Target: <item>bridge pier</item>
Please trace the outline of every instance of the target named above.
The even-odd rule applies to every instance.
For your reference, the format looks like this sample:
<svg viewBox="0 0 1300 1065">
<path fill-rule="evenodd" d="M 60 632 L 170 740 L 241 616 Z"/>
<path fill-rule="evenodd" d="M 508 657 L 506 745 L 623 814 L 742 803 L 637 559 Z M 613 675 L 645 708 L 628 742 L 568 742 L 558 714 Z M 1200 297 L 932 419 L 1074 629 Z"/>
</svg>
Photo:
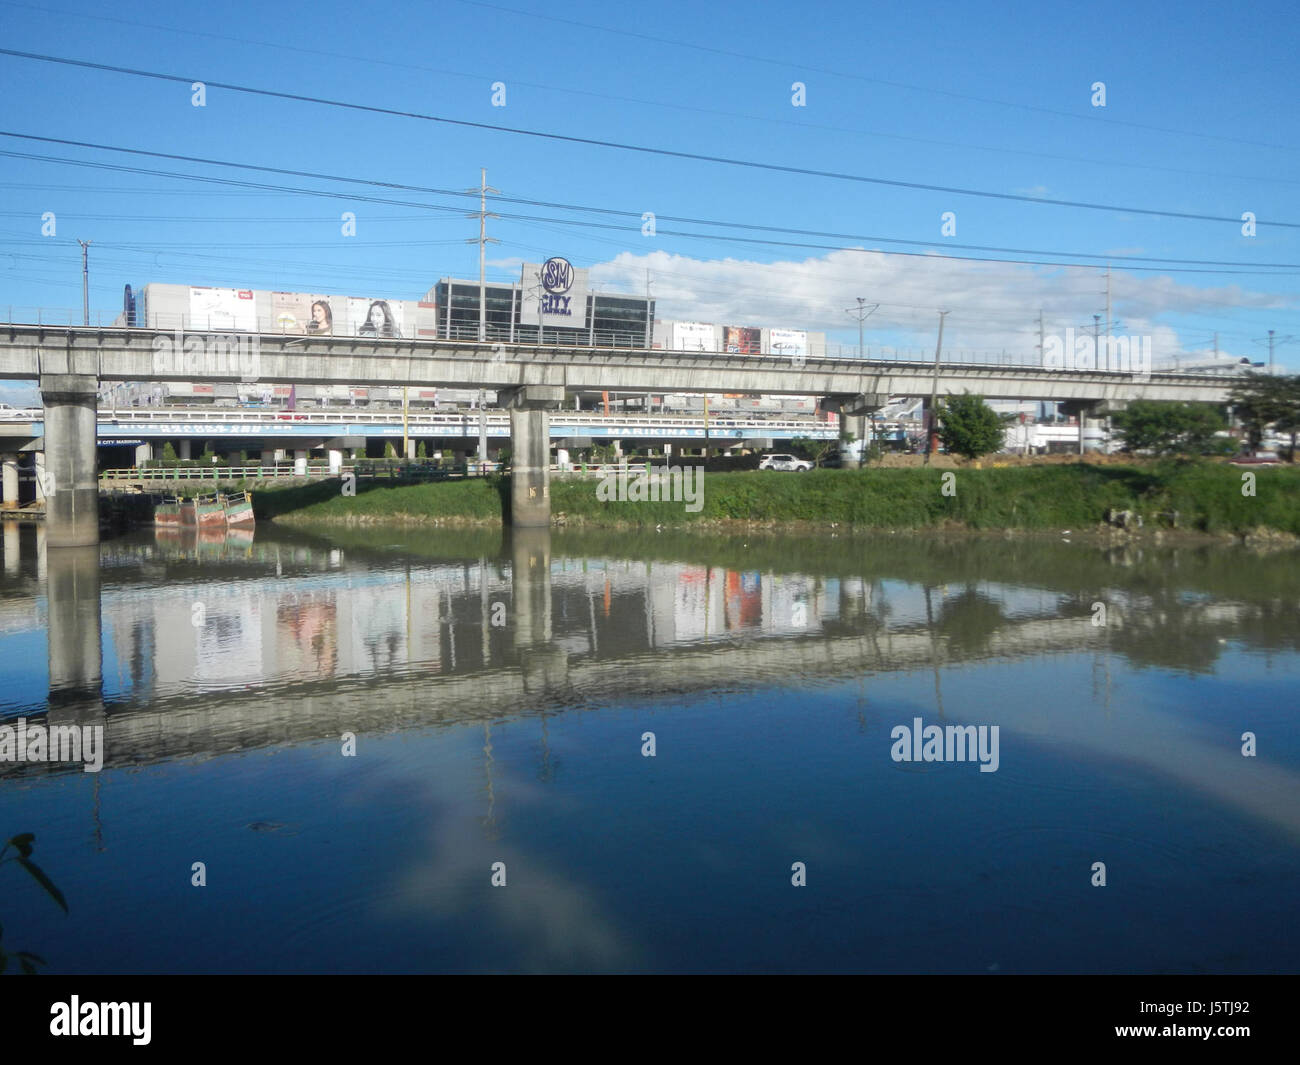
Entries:
<svg viewBox="0 0 1300 1065">
<path fill-rule="evenodd" d="M 45 483 L 38 473 L 38 485 L 44 489 L 48 546 L 54 548 L 90 546 L 99 543 L 99 519 L 96 459 L 97 426 L 96 422 L 97 380 L 93 375 L 51 374 L 41 376 L 40 387 L 44 408 Z"/>
<path fill-rule="evenodd" d="M 885 394 L 869 394 L 862 393 L 853 395 L 834 395 L 823 398 L 822 409 L 838 411 L 840 415 L 841 431 L 853 434 L 855 441 L 861 442 L 860 449 L 848 454 L 841 450 L 841 468 L 850 469 L 860 468 L 865 454 L 868 416 L 888 404 L 889 397 Z"/>
<path fill-rule="evenodd" d="M 95 545 L 47 550 L 47 575 L 49 695 L 51 705 L 95 706 L 102 698 L 102 651 L 99 547 Z"/>
<path fill-rule="evenodd" d="M 498 391 L 498 402 L 510 411 L 511 433 L 511 524 L 517 528 L 549 528 L 551 515 L 549 489 L 550 444 L 548 410 L 560 407 L 564 399 L 564 388 L 560 386 L 539 386 L 529 385 Z"/>
<path fill-rule="evenodd" d="M 0 474 L 0 508 L 7 510 L 17 508 L 19 504 L 19 482 L 18 465 L 19 455 L 10 453 L 0 454 L 0 463 L 2 467 Z"/>
<path fill-rule="evenodd" d="M 568 652 L 553 643 L 552 613 L 553 609 L 551 573 L 551 533 L 549 528 L 517 528 L 510 531 L 511 569 L 511 586 L 513 609 L 514 647 L 518 655 L 525 692 L 531 697 L 542 698 L 565 688 L 568 681 Z"/>
</svg>

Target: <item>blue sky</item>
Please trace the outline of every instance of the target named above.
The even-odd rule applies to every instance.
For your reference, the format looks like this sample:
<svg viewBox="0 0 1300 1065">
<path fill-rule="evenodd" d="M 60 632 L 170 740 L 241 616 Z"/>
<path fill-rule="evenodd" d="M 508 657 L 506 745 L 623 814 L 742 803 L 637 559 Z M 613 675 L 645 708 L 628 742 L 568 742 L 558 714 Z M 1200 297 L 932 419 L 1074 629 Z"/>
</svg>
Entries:
<svg viewBox="0 0 1300 1065">
<path fill-rule="evenodd" d="M 605 290 L 645 291 L 647 269 L 661 317 L 826 330 L 832 342 L 857 343 L 857 326 L 844 311 L 860 296 L 881 306 L 868 321 L 867 344 L 933 348 L 938 309 L 949 309 L 944 346 L 968 351 L 1033 350 L 1040 308 L 1049 333 L 1084 327 L 1105 310 L 1104 259 L 1086 269 L 877 254 L 881 251 L 941 252 L 953 243 L 1114 258 L 1111 279 L 1115 332 L 1153 335 L 1156 363 L 1211 349 L 1263 360 L 1267 329 L 1300 338 L 1295 269 L 1268 270 L 1256 263 L 1300 263 L 1300 230 L 1267 224 L 1300 221 L 1300 139 L 1294 98 L 1300 31 L 1293 2 L 1264 2 L 1245 9 L 1205 3 L 1005 3 L 978 9 L 962 3 L 697 5 L 674 1 L 626 9 L 599 3 L 474 2 L 185 6 L 145 2 L 111 8 L 64 0 L 52 5 L 0 2 L 0 47 L 523 129 L 873 178 L 1237 219 L 1248 210 L 1260 220 L 1253 239 L 1236 222 L 1191 220 L 968 196 L 628 152 L 208 88 L 205 108 L 192 107 L 189 85 L 0 55 L 3 131 L 456 191 L 477 184 L 480 166 L 507 196 L 631 212 L 607 217 L 506 203 L 490 223 L 489 279 L 518 279 L 519 263 L 564 254 Z M 92 240 L 91 313 L 116 314 L 124 283 L 171 282 L 419 299 L 440 276 L 477 276 L 471 201 L 0 137 L 0 150 L 327 191 L 336 196 L 287 194 L 0 155 L 0 314 L 7 307 L 79 307 L 80 238 Z M 795 248 L 717 239 L 718 229 L 662 221 L 664 215 L 847 234 L 856 240 L 730 230 L 732 236 L 827 245 Z M 1238 262 L 1243 266 L 1135 271 L 1122 255 Z M 952 254 L 1060 262 L 1060 256 L 947 250 Z M 1279 364 L 1300 369 L 1300 340 L 1277 348 Z M 641 234 L 642 211 L 661 216 L 654 238 Z M 340 214 L 357 213 L 357 235 L 342 236 Z M 944 211 L 956 212 L 956 236 L 940 234 Z M 1106 83 L 1106 108 L 1091 106 L 1095 81 Z M 57 235 L 41 236 L 43 213 L 55 212 Z M 792 106 L 792 83 L 806 85 L 806 107 Z M 505 83 L 505 107 L 492 107 L 493 82 Z M 369 203 L 361 195 L 441 208 Z M 705 239 L 669 235 L 665 230 L 710 232 Z"/>
</svg>

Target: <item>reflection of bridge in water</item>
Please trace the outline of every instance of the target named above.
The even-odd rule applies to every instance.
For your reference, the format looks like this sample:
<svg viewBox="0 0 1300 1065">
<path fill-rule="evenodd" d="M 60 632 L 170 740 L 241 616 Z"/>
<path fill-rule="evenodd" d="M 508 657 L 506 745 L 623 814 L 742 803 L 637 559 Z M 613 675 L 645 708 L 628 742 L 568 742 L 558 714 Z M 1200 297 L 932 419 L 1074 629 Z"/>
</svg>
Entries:
<svg viewBox="0 0 1300 1065">
<path fill-rule="evenodd" d="M 1105 626 L 1094 626 L 1089 609 L 1049 590 L 996 586 L 956 592 L 877 580 L 818 578 L 669 563 L 553 557 L 549 532 L 514 531 L 505 556 L 411 566 L 404 557 L 365 568 L 345 564 L 344 551 L 265 541 L 232 545 L 230 555 L 205 559 L 202 545 L 161 541 L 108 548 L 66 549 L 50 552 L 43 575 L 17 567 L 6 550 L 5 573 L 28 591 L 43 577 L 47 601 L 23 593 L 0 599 L 0 626 L 10 629 L 44 619 L 49 631 L 49 704 L 24 711 L 53 723 L 103 724 L 107 769 L 199 756 L 220 756 L 260 748 L 436 727 L 479 726 L 641 698 L 671 705 L 675 696 L 912 671 L 933 672 L 938 714 L 943 715 L 942 673 L 984 662 L 1089 654 L 1106 664 L 1136 636 L 1169 619 L 1112 602 Z M 948 720 L 995 723 L 1043 742 L 1070 744 L 1094 756 L 1139 763 L 1300 835 L 1300 785 L 1292 774 L 1241 758 L 1235 745 L 1212 745 L 1172 728 L 1161 713 L 1128 703 L 1120 714 L 1096 706 L 1082 716 L 1060 714 L 1048 703 L 947 708 Z M 1260 605 L 1209 601 L 1185 603 L 1175 619 L 1182 631 L 1233 636 L 1258 617 Z M 121 697 L 103 700 L 101 615 L 126 679 Z M 77 767 L 5 763 L 0 778 L 81 770 Z M 261 580 L 225 579 L 224 562 L 265 566 Z M 191 623 L 195 603 L 203 605 L 203 625 Z"/>
</svg>

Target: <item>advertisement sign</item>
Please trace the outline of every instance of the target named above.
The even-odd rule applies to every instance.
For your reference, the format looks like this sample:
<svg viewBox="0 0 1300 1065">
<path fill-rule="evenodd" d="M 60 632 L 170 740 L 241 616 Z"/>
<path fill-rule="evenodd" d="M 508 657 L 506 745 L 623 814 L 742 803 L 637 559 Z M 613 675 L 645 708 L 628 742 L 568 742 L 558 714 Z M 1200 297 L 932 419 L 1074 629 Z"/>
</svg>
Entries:
<svg viewBox="0 0 1300 1065">
<path fill-rule="evenodd" d="M 332 335 L 334 330 L 334 310 L 330 298 L 323 295 L 275 292 L 271 296 L 274 332 L 299 335 Z"/>
<path fill-rule="evenodd" d="M 727 353 L 750 354 L 761 354 L 761 330 L 757 328 L 737 327 L 724 327 L 724 349 Z"/>
<path fill-rule="evenodd" d="M 403 317 L 404 307 L 400 301 L 357 298 L 353 297 L 346 300 L 347 335 L 377 338 L 399 338 L 403 336 Z"/>
<path fill-rule="evenodd" d="M 206 287 L 191 287 L 189 302 L 189 329 L 216 332 L 241 331 L 257 331 L 257 322 L 253 290 L 242 290 Z"/>
<path fill-rule="evenodd" d="M 672 350 L 681 351 L 716 351 L 715 334 L 713 324 L 692 322 L 674 322 L 672 330 Z"/>
<path fill-rule="evenodd" d="M 801 330 L 779 329 L 774 328 L 769 331 L 771 354 L 783 356 L 807 356 L 807 333 Z"/>
<path fill-rule="evenodd" d="M 523 263 L 521 275 L 523 293 L 520 322 L 525 325 L 537 325 L 540 313 L 542 327 L 580 329 L 586 326 L 588 283 L 588 269 L 574 267 L 563 257 L 553 257 L 541 264 Z"/>
</svg>

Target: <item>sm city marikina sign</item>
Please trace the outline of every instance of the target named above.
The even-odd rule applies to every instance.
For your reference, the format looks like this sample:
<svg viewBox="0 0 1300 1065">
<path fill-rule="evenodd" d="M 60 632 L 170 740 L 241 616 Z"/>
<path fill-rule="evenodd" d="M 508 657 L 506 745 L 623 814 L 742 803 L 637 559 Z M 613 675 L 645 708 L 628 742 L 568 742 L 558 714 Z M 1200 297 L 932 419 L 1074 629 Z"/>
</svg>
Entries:
<svg viewBox="0 0 1300 1065">
<path fill-rule="evenodd" d="M 572 315 L 571 296 L 567 294 L 573 286 L 574 272 L 572 265 L 565 259 L 553 256 L 542 266 L 541 283 L 544 291 L 542 297 L 542 309 L 544 314 L 555 314 Z"/>
<path fill-rule="evenodd" d="M 566 258 L 555 256 L 540 264 L 524 264 L 522 274 L 523 299 L 521 321 L 527 323 L 535 323 L 540 319 L 543 326 L 549 328 L 583 328 L 586 323 L 587 309 L 588 269 L 574 267 Z"/>
</svg>

